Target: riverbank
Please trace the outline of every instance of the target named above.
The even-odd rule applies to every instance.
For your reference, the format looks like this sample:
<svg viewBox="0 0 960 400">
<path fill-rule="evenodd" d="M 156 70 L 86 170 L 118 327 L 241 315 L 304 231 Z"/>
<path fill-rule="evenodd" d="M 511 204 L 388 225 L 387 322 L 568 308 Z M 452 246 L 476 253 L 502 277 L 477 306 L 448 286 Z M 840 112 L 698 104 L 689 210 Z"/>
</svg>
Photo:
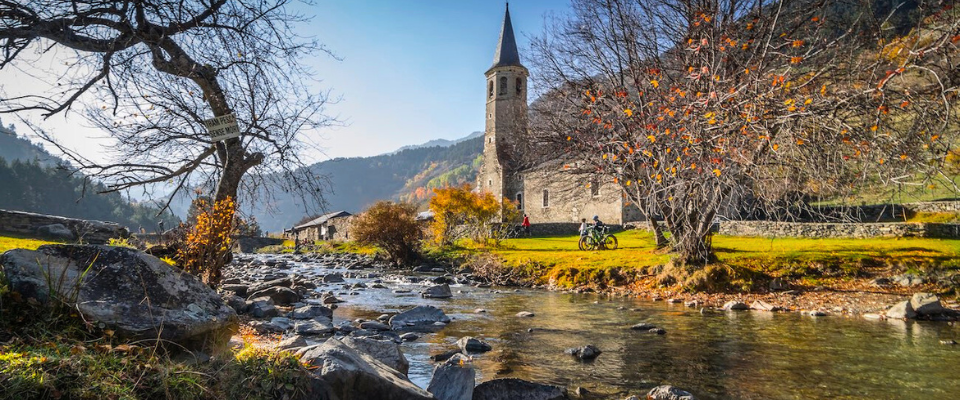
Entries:
<svg viewBox="0 0 960 400">
<path fill-rule="evenodd" d="M 956 308 L 957 286 L 960 282 L 960 240 L 917 238 L 838 239 L 775 239 L 715 236 L 712 242 L 719 262 L 705 268 L 700 277 L 709 282 L 697 288 L 664 279 L 663 266 L 669 262 L 669 255 L 654 248 L 652 236 L 648 232 L 633 230 L 616 233 L 620 243 L 617 250 L 581 251 L 576 247 L 577 236 L 509 239 L 499 249 L 462 246 L 433 253 L 445 258 L 463 260 L 465 266 L 492 282 L 564 291 L 595 292 L 621 296 L 637 296 L 649 299 L 688 303 L 694 307 L 721 307 L 729 301 L 740 301 L 749 305 L 759 300 L 786 311 L 813 311 L 843 315 L 864 315 L 881 314 L 892 305 L 920 292 L 941 293 L 947 306 Z"/>
</svg>

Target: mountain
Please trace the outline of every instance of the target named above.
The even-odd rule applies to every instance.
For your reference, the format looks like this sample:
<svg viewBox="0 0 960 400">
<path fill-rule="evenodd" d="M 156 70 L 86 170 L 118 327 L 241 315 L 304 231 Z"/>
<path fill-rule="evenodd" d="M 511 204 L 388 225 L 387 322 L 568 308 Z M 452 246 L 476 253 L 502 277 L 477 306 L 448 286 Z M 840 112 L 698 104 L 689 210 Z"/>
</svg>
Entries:
<svg viewBox="0 0 960 400">
<path fill-rule="evenodd" d="M 482 131 L 475 131 L 467 136 L 459 139 L 450 140 L 444 139 L 434 139 L 419 145 L 412 145 L 404 146 L 395 151 L 391 154 L 405 150 L 429 147 L 449 147 L 458 143 L 483 136 L 484 132 Z"/>
<path fill-rule="evenodd" d="M 167 227 L 175 227 L 180 221 L 168 211 L 157 218 L 157 208 L 151 205 L 130 202 L 118 193 L 98 194 L 104 187 L 79 173 L 71 172 L 69 168 L 58 168 L 66 162 L 50 154 L 37 145 L 24 138 L 20 138 L 12 128 L 0 128 L 0 209 L 14 210 L 57 215 L 68 217 L 118 222 L 136 233 L 141 227 L 151 232 L 156 229 L 160 220 Z"/>
<path fill-rule="evenodd" d="M 328 177 L 332 191 L 324 194 L 327 204 L 326 211 L 346 211 L 357 213 L 379 200 L 400 200 L 416 203 L 424 208 L 432 188 L 448 185 L 474 184 L 480 163 L 483 144 L 480 132 L 444 145 L 430 146 L 409 146 L 396 152 L 370 157 L 338 158 L 316 163 L 309 167 L 313 172 Z M 289 228 L 308 214 L 316 214 L 322 210 L 305 210 L 302 202 L 294 195 L 275 190 L 266 208 L 250 211 L 265 231 L 274 232 Z"/>
</svg>

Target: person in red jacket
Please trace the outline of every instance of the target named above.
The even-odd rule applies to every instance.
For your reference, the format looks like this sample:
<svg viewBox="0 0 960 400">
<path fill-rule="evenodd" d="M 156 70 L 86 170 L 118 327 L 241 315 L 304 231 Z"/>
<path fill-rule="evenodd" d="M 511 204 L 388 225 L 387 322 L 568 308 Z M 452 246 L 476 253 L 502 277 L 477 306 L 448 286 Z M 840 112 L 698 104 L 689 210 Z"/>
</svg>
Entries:
<svg viewBox="0 0 960 400">
<path fill-rule="evenodd" d="M 525 213 L 524 216 L 523 221 L 521 225 L 524 233 L 526 236 L 530 236 L 530 223 L 529 218 Z"/>
</svg>

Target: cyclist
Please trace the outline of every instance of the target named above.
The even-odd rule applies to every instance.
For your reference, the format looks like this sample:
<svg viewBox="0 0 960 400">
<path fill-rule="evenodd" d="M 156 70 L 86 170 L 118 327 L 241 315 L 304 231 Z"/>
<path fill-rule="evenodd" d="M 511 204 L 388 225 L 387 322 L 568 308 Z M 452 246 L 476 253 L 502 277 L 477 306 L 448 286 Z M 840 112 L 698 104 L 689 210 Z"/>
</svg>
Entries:
<svg viewBox="0 0 960 400">
<path fill-rule="evenodd" d="M 597 215 L 594 215 L 593 218 L 594 224 L 594 228 L 597 229 L 601 228 L 605 225 L 604 224 L 599 218 Z"/>
</svg>

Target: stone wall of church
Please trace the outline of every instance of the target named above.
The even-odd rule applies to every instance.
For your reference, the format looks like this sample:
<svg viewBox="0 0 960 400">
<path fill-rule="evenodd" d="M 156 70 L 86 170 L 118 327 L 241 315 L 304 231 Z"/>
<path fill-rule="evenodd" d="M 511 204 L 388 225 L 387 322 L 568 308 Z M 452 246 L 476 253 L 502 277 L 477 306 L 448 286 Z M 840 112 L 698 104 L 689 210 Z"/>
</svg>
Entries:
<svg viewBox="0 0 960 400">
<path fill-rule="evenodd" d="M 523 189 L 524 199 L 523 210 L 530 218 L 532 224 L 548 223 L 577 223 L 583 218 L 590 220 L 596 214 L 604 223 L 619 225 L 624 222 L 623 201 L 619 187 L 611 183 L 601 185 L 597 196 L 593 196 L 591 189 L 588 185 L 589 180 L 577 175 L 563 173 L 545 168 L 540 170 L 523 173 Z M 547 201 L 545 207 L 543 197 L 545 189 L 547 193 Z"/>
</svg>

